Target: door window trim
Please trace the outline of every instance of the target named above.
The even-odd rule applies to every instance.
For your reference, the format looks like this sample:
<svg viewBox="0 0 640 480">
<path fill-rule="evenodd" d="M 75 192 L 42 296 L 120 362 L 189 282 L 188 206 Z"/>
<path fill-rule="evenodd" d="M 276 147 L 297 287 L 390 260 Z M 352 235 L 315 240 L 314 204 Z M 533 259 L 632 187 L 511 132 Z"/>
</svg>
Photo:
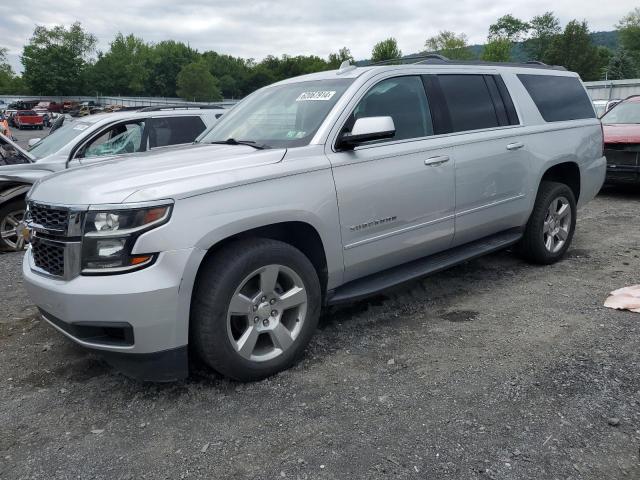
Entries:
<svg viewBox="0 0 640 480">
<path fill-rule="evenodd" d="M 124 125 L 132 123 L 144 123 L 144 128 L 141 140 L 141 146 L 145 146 L 143 151 L 133 153 L 140 153 L 148 150 L 148 122 L 149 118 L 145 117 L 146 118 L 132 119 L 112 122 L 106 125 L 102 128 L 91 134 L 84 140 L 77 145 L 71 150 L 67 162 L 67 166 L 71 161 L 76 160 L 80 161 L 86 157 L 77 157 L 78 152 L 83 151 L 89 143 L 100 137 L 102 135 L 108 130 L 119 125 Z M 111 157 L 118 157 L 131 154 L 132 153 L 122 153 L 114 155 L 104 155 Z M 89 157 L 92 158 L 101 158 L 99 157 Z"/>
</svg>

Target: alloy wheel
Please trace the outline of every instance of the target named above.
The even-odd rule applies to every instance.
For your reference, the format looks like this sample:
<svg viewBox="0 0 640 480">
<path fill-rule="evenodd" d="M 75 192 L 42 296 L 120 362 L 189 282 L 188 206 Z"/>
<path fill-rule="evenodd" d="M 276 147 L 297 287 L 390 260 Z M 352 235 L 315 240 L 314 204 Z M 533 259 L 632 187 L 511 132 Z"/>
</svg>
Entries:
<svg viewBox="0 0 640 480">
<path fill-rule="evenodd" d="M 570 203 L 566 197 L 561 196 L 553 199 L 547 210 L 543 225 L 543 241 L 546 249 L 552 253 L 557 253 L 562 249 L 568 239 L 572 221 L 572 213 Z"/>
<path fill-rule="evenodd" d="M 20 227 L 23 221 L 25 212 L 24 210 L 16 210 L 10 212 L 0 220 L 0 237 L 5 245 L 15 250 L 22 250 L 24 247 L 24 240 L 20 231 Z"/>
<path fill-rule="evenodd" d="M 232 345 L 238 354 L 247 360 L 258 362 L 268 361 L 279 356 L 291 347 L 301 332 L 306 315 L 308 299 L 306 290 L 300 276 L 290 268 L 282 265 L 267 265 L 249 274 L 241 283 L 232 296 L 227 315 L 227 334 Z"/>
</svg>

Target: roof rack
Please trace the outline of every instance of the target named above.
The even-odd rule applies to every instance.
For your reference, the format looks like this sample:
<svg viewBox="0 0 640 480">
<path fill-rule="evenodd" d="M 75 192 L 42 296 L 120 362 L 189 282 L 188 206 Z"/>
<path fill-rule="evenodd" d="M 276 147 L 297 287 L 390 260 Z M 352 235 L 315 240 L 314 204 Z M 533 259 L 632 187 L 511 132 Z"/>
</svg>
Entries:
<svg viewBox="0 0 640 480">
<path fill-rule="evenodd" d="M 224 107 L 219 105 L 159 105 L 155 106 L 144 107 L 139 109 L 140 112 L 148 112 L 168 110 L 177 110 L 186 109 L 184 110 L 193 109 L 224 109 Z"/>
<path fill-rule="evenodd" d="M 531 60 L 524 63 L 506 62 L 491 62 L 475 60 L 452 60 L 438 54 L 431 53 L 427 54 L 407 56 L 402 58 L 388 60 L 372 63 L 366 66 L 376 66 L 400 64 L 435 64 L 458 65 L 483 66 L 494 66 L 517 67 L 559 70 L 566 71 L 566 68 L 562 66 L 548 65 L 536 60 Z"/>
</svg>

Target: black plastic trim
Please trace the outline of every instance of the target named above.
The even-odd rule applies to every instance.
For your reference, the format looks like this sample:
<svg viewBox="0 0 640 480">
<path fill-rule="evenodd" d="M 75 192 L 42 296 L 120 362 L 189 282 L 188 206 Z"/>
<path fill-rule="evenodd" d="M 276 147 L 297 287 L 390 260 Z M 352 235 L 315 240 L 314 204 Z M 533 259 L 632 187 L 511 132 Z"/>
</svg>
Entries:
<svg viewBox="0 0 640 480">
<path fill-rule="evenodd" d="M 139 381 L 148 382 L 171 382 L 183 379 L 187 377 L 189 372 L 188 347 L 186 344 L 185 346 L 157 352 L 141 354 L 137 353 L 123 353 L 107 351 L 95 351 L 110 365 L 125 376 Z"/>
<path fill-rule="evenodd" d="M 92 343 L 97 345 L 114 346 L 130 346 L 134 345 L 134 335 L 133 328 L 128 322 L 82 322 L 68 323 L 50 314 L 42 309 L 39 309 L 42 315 L 50 322 L 74 338 L 84 342 Z"/>
<path fill-rule="evenodd" d="M 397 285 L 435 273 L 472 259 L 509 247 L 519 241 L 522 236 L 523 228 L 513 228 L 485 238 L 456 247 L 438 254 L 426 257 L 391 268 L 350 282 L 335 289 L 327 300 L 328 305 L 340 304 L 359 300 L 381 292 Z"/>
</svg>

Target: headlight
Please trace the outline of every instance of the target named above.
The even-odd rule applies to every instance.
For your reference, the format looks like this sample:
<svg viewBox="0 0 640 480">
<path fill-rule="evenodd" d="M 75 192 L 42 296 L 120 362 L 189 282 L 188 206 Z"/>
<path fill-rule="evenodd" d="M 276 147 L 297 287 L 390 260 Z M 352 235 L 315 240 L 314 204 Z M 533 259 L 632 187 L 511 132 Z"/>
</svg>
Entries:
<svg viewBox="0 0 640 480">
<path fill-rule="evenodd" d="M 82 243 L 82 274 L 87 275 L 122 273 L 142 268 L 153 263 L 156 256 L 154 252 L 132 255 L 132 251 L 137 239 L 141 234 L 168 222 L 173 204 L 167 203 L 158 205 L 157 203 L 148 206 L 141 205 L 134 208 L 123 208 L 119 207 L 101 210 L 90 210 L 87 214 L 84 224 Z"/>
</svg>

